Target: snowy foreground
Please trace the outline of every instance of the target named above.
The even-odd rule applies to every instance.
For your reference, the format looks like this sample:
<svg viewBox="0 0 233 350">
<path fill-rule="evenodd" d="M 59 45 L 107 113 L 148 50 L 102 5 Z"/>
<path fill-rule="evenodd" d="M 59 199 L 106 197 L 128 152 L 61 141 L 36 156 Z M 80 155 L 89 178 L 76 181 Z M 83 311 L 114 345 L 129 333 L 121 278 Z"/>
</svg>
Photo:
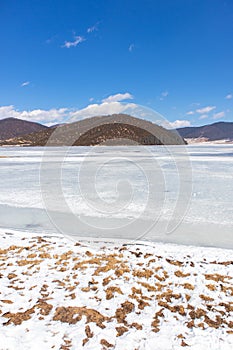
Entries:
<svg viewBox="0 0 233 350">
<path fill-rule="evenodd" d="M 60 236 L 46 236 L 2 230 L 0 236 L 0 346 L 0 350 L 55 349 L 71 350 L 84 349 L 162 350 L 177 349 L 185 347 L 192 349 L 220 349 L 233 349 L 233 263 L 231 250 L 185 246 L 157 243 L 148 245 L 139 242 L 135 244 L 109 243 L 98 243 L 81 241 L 75 243 Z"/>
</svg>

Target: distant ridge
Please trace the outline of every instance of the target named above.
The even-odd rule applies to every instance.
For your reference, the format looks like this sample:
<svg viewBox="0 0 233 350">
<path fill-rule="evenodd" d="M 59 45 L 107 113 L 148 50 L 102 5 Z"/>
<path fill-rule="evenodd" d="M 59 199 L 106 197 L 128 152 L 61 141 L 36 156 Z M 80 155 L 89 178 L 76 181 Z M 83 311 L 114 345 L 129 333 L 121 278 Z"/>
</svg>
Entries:
<svg viewBox="0 0 233 350">
<path fill-rule="evenodd" d="M 25 135 L 31 133 L 40 131 L 48 129 L 47 128 L 47 127 L 38 123 L 34 122 L 27 121 L 15 118 L 8 118 L 0 120 L 0 140 L 5 140 L 16 137 Z"/>
<path fill-rule="evenodd" d="M 131 144 L 156 145 L 160 145 L 164 144 L 169 145 L 178 145 L 185 144 L 185 141 L 175 131 L 167 130 L 162 127 L 145 120 L 137 118 L 124 114 L 114 114 L 107 116 L 100 116 L 84 119 L 80 121 L 72 123 L 68 123 L 60 126 L 47 128 L 38 132 L 34 132 L 29 134 L 13 138 L 9 140 L 1 141 L 0 145 L 45 146 L 45 145 L 52 146 L 72 145 L 79 146 L 89 146 L 101 144 L 126 145 Z"/>
<path fill-rule="evenodd" d="M 196 127 L 189 127 L 179 128 L 175 130 L 167 130 L 162 127 L 145 120 L 137 118 L 124 114 L 116 114 L 107 116 L 98 116 L 67 124 L 59 124 L 48 127 L 35 122 L 26 121 L 15 118 L 8 118 L 0 120 L 0 145 L 45 146 L 54 132 L 56 139 L 52 138 L 53 145 L 66 145 L 72 143 L 71 140 L 75 140 L 74 145 L 80 145 L 84 146 L 102 144 L 109 141 L 115 144 L 125 144 L 133 142 L 141 144 L 155 145 L 164 144 L 184 144 L 184 139 L 190 142 L 220 141 L 233 142 L 233 122 L 218 122 L 208 125 Z"/>
<path fill-rule="evenodd" d="M 188 127 L 180 128 L 176 129 L 180 136 L 186 139 L 206 139 L 204 140 L 209 141 L 226 140 L 233 141 L 233 122 L 218 122 L 211 124 L 198 127 Z"/>
</svg>

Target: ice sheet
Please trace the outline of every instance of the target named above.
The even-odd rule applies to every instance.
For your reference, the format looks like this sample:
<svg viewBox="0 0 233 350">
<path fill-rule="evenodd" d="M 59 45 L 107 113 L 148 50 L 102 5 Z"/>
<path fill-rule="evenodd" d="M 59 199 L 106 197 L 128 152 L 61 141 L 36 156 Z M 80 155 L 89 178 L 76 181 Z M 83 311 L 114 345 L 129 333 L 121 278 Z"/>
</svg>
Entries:
<svg viewBox="0 0 233 350">
<path fill-rule="evenodd" d="M 184 148 L 179 146 L 163 147 L 94 147 L 71 147 L 63 160 L 63 148 L 51 148 L 45 157 L 43 148 L 1 148 L 0 155 L 8 158 L 0 158 L 0 227 L 29 230 L 54 232 L 65 226 L 70 234 L 123 237 L 134 239 L 141 238 L 141 234 L 146 232 L 143 238 L 178 243 L 197 244 L 233 248 L 233 231 L 232 227 L 233 217 L 233 145 L 190 145 Z M 166 227 L 173 214 L 180 192 L 180 178 L 191 191 L 186 199 L 186 193 L 181 193 L 181 201 L 190 202 L 182 222 L 171 235 L 166 234 Z M 55 188 L 57 184 L 52 176 L 55 166 L 61 167 L 61 174 L 60 178 L 62 194 Z M 41 175 L 41 165 L 49 164 L 52 170 L 47 177 Z M 193 172 L 187 171 L 186 178 L 179 175 L 187 166 L 187 160 Z M 44 189 L 48 192 L 42 198 L 41 193 Z M 70 220 L 70 212 L 74 217 L 74 221 Z M 176 171 L 178 162 L 180 171 Z M 44 203 L 49 196 L 49 202 Z M 63 207 L 63 201 L 67 206 Z"/>
</svg>

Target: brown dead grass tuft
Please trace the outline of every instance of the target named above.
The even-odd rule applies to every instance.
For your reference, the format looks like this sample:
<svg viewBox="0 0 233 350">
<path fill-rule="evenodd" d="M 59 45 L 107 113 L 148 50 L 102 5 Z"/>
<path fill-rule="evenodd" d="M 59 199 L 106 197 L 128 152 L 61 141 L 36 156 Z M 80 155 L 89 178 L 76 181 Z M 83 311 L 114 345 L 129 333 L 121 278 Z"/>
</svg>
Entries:
<svg viewBox="0 0 233 350">
<path fill-rule="evenodd" d="M 93 309 L 89 309 L 85 307 L 75 307 L 70 306 L 66 307 L 57 307 L 55 311 L 55 314 L 53 318 L 54 321 L 59 321 L 71 324 L 75 324 L 82 319 L 83 316 L 85 316 L 87 320 L 87 323 L 94 322 L 98 326 L 103 329 L 106 326 L 102 323 L 109 320 L 109 319 L 110 318 L 106 317 L 97 311 Z"/>
</svg>

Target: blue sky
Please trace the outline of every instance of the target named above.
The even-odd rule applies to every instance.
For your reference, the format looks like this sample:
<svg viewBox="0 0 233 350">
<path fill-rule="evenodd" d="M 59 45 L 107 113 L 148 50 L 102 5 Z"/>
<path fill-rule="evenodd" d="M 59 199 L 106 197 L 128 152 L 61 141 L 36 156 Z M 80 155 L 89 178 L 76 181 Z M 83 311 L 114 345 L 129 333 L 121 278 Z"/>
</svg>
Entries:
<svg viewBox="0 0 233 350">
<path fill-rule="evenodd" d="M 0 119 L 11 116 L 52 124 L 66 120 L 74 116 L 91 115 L 124 111 L 129 104 L 140 104 L 155 110 L 161 114 L 175 126 L 204 124 L 222 120 L 233 121 L 233 0 L 66 0 L 0 0 L 0 40 L 1 44 L 0 67 Z"/>
</svg>

